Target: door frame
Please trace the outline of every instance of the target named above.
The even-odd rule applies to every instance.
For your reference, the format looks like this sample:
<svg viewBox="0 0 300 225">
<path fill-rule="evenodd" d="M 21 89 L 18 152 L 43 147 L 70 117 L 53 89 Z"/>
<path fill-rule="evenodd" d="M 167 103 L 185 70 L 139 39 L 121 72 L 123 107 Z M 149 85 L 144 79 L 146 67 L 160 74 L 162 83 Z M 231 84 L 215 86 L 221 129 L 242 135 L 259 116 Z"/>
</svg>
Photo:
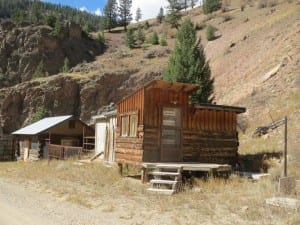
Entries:
<svg viewBox="0 0 300 225">
<path fill-rule="evenodd" d="M 162 142 L 163 136 L 162 138 L 164 128 L 168 128 L 172 129 L 172 128 L 178 132 L 179 132 L 178 136 L 180 139 L 177 146 L 178 150 L 177 153 L 179 154 L 176 161 L 180 162 L 183 160 L 182 145 L 182 136 L 183 118 L 183 107 L 180 105 L 162 105 L 160 109 L 160 126 L 159 128 L 160 132 L 159 137 L 160 135 L 160 140 L 159 157 L 159 161 L 164 162 L 168 162 L 166 161 L 162 161 L 162 154 L 164 150 Z M 180 125 L 178 126 L 173 127 L 169 126 L 164 126 L 163 123 L 163 114 L 164 108 L 171 108 L 178 109 L 180 114 L 179 119 L 180 117 Z M 172 162 L 174 162 L 173 159 Z"/>
</svg>

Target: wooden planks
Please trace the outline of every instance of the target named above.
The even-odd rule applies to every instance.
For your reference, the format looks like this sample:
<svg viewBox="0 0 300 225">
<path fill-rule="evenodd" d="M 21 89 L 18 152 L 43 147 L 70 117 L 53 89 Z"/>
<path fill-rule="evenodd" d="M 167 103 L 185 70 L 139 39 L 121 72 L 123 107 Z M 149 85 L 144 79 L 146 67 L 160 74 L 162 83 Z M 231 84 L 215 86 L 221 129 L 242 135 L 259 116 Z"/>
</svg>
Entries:
<svg viewBox="0 0 300 225">
<path fill-rule="evenodd" d="M 10 161 L 14 159 L 15 157 L 15 153 L 13 147 L 13 142 L 12 138 L 2 138 L 4 139 L 0 139 L 0 161 Z"/>
</svg>

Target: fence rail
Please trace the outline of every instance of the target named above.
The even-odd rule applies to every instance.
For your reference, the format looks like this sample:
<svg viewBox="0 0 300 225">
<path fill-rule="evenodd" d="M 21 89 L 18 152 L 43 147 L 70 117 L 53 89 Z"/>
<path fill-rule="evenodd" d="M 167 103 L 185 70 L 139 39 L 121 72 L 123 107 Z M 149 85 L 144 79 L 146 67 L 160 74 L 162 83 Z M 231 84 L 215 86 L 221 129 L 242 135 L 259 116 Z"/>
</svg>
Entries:
<svg viewBox="0 0 300 225">
<path fill-rule="evenodd" d="M 76 157 L 80 158 L 82 154 L 82 147 L 66 146 L 61 145 L 57 145 L 49 144 L 48 147 L 48 152 L 49 158 L 63 159 L 62 160 L 72 157 Z"/>
</svg>

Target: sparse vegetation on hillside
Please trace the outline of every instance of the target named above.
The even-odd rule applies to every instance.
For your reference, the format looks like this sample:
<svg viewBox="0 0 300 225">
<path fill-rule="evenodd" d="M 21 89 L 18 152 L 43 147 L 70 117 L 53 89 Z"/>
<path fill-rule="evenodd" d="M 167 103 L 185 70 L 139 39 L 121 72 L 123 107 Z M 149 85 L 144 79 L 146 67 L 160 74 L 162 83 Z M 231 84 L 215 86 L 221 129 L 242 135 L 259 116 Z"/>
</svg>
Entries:
<svg viewBox="0 0 300 225">
<path fill-rule="evenodd" d="M 222 5 L 220 0 L 204 0 L 203 2 L 202 9 L 203 7 L 203 11 L 206 15 L 207 14 L 211 13 L 220 9 Z"/>
<path fill-rule="evenodd" d="M 36 111 L 33 115 L 31 121 L 31 123 L 37 122 L 38 121 L 50 115 L 50 114 L 44 106 L 39 106 L 36 110 Z"/>
<path fill-rule="evenodd" d="M 206 37 L 208 41 L 211 41 L 216 39 L 215 33 L 217 29 L 213 26 L 212 25 L 208 25 L 206 29 Z"/>
</svg>

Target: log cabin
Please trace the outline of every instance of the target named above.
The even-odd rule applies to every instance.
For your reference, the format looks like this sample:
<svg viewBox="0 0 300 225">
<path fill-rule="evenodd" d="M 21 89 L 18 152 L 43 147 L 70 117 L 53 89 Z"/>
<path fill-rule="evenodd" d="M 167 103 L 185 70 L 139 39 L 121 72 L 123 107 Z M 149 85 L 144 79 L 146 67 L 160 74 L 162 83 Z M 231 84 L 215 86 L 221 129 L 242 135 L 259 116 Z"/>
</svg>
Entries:
<svg viewBox="0 0 300 225">
<path fill-rule="evenodd" d="M 147 84 L 121 100 L 117 105 L 117 120 L 116 135 L 115 160 L 120 166 L 123 164 L 140 165 L 146 162 L 154 162 L 158 163 L 169 162 L 214 163 L 235 165 L 237 158 L 237 153 L 239 145 L 237 127 L 237 115 L 246 111 L 246 108 L 211 104 L 191 104 L 189 96 L 199 89 L 198 85 L 157 80 L 153 80 Z"/>
</svg>

